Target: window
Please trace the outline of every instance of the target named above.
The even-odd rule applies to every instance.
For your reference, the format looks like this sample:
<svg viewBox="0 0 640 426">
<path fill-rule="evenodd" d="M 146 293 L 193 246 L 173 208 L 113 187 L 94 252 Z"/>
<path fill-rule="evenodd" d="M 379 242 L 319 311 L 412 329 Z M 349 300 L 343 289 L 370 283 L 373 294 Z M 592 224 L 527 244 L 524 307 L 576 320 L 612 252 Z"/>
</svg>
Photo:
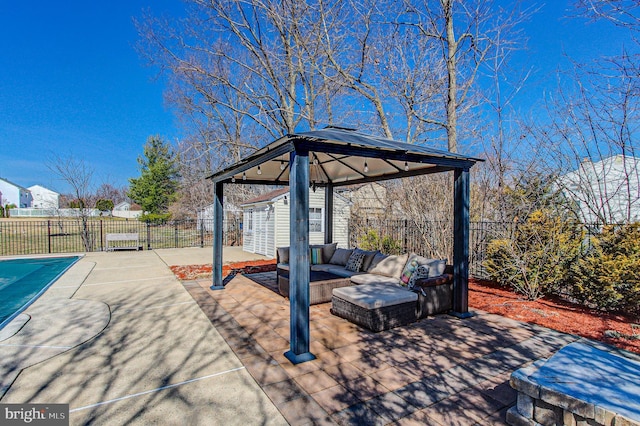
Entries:
<svg viewBox="0 0 640 426">
<path fill-rule="evenodd" d="M 253 230 L 253 209 L 246 210 L 246 214 L 244 220 L 245 225 L 246 223 L 246 228 L 247 232 L 252 232 Z"/>
<path fill-rule="evenodd" d="M 323 221 L 322 208 L 309 208 L 309 232 L 323 232 Z"/>
</svg>

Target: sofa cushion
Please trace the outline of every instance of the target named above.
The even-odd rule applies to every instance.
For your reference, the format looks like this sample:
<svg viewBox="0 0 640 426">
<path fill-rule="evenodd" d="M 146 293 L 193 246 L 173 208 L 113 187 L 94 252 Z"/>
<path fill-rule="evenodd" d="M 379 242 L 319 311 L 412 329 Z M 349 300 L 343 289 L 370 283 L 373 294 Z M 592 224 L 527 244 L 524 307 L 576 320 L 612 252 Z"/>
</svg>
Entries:
<svg viewBox="0 0 640 426">
<path fill-rule="evenodd" d="M 289 247 L 279 247 L 281 248 L 277 248 L 278 259 L 279 263 L 288 264 L 289 262 L 290 253 L 289 251 Z"/>
<path fill-rule="evenodd" d="M 333 268 L 329 268 L 326 272 L 328 272 L 341 277 L 352 277 L 356 275 L 363 274 L 362 272 L 358 272 L 350 271 L 341 266 L 337 265 L 333 265 Z"/>
<path fill-rule="evenodd" d="M 371 268 L 368 272 L 374 274 L 382 275 L 395 278 L 400 280 L 404 267 L 408 259 L 408 253 L 403 255 L 395 255 L 389 256 L 384 259 L 378 263 L 375 267 Z"/>
<path fill-rule="evenodd" d="M 435 277 L 444 274 L 446 265 L 446 260 L 442 259 L 426 259 L 426 262 L 420 264 L 429 267 L 429 278 Z"/>
<path fill-rule="evenodd" d="M 353 251 L 353 250 L 349 249 L 345 249 L 337 248 L 334 253 L 329 262 L 330 264 L 345 266 L 347 263 Z"/>
<path fill-rule="evenodd" d="M 345 269 L 355 272 L 361 271 L 360 270 L 365 257 L 365 252 L 356 248 L 352 253 L 346 265 L 345 264 Z"/>
<path fill-rule="evenodd" d="M 362 285 L 375 283 L 388 284 L 400 284 L 398 279 L 381 275 L 366 273 L 363 274 L 359 274 L 351 277 L 351 281 L 353 284 Z"/>
<path fill-rule="evenodd" d="M 289 264 L 287 263 L 278 263 L 277 266 L 278 269 L 285 270 L 289 271 L 290 269 Z"/>
<path fill-rule="evenodd" d="M 397 284 L 391 284 L 373 283 L 375 284 L 360 285 L 333 289 L 332 294 L 334 296 L 365 309 L 375 309 L 405 303 L 416 302 L 418 298 L 417 294 Z"/>
<path fill-rule="evenodd" d="M 326 263 L 325 264 L 311 265 L 311 269 L 312 271 L 316 271 L 329 272 L 329 270 L 337 266 L 335 265 L 334 265 Z"/>
<path fill-rule="evenodd" d="M 315 244 L 310 246 L 311 249 L 315 249 L 318 248 L 322 249 L 322 263 L 329 263 L 329 262 L 333 255 L 336 249 L 337 245 L 337 243 L 333 243 L 329 244 Z"/>
<path fill-rule="evenodd" d="M 369 272 L 379 263 L 383 260 L 387 258 L 388 256 L 382 253 L 378 252 L 374 255 L 374 256 L 369 266 L 365 271 L 365 272 Z"/>
</svg>

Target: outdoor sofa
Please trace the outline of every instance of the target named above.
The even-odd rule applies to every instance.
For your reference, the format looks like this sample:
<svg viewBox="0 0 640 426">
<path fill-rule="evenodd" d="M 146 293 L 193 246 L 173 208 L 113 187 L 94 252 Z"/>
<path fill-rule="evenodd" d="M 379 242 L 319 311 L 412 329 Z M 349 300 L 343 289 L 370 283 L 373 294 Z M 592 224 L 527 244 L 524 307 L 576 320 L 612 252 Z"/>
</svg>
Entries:
<svg viewBox="0 0 640 426">
<path fill-rule="evenodd" d="M 400 255 L 386 255 L 376 251 L 337 248 L 336 243 L 310 246 L 310 270 L 325 272 L 349 279 L 337 284 L 325 280 L 310 284 L 311 304 L 318 303 L 332 302 L 332 313 L 373 331 L 380 331 L 414 322 L 429 315 L 445 313 L 451 310 L 453 278 L 452 267 L 441 259 L 429 259 L 412 253 Z M 278 282 L 286 285 L 279 285 L 281 294 L 288 296 L 289 249 L 286 247 L 277 249 L 277 266 Z"/>
</svg>

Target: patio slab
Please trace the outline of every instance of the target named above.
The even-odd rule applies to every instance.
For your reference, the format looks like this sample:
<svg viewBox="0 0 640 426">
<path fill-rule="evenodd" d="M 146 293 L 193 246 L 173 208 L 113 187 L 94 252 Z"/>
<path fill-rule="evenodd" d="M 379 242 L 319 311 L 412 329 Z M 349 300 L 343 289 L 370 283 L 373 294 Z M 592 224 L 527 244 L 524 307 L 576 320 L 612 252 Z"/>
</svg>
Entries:
<svg viewBox="0 0 640 426">
<path fill-rule="evenodd" d="M 26 311 L 32 318 L 14 336 L 0 343 L 0 350 L 8 350 L 8 343 L 19 340 L 30 347 L 29 351 L 47 358 L 16 369 L 17 377 L 0 401 L 4 403 L 70 403 L 70 424 L 247 424 L 286 425 L 285 419 L 212 324 L 198 305 L 154 251 L 89 253 L 76 264 L 83 269 L 78 283 L 65 276 L 64 287 L 75 287 L 72 299 L 42 297 Z M 49 347 L 62 347 L 56 354 L 47 348 L 36 347 L 42 338 Z M 54 302 L 64 300 L 70 305 L 53 312 Z M 84 318 L 83 323 L 69 329 L 79 318 Z M 10 360 L 21 355 L 20 351 L 9 355 Z M 47 310 L 54 314 L 45 318 Z M 45 327 L 30 328 L 30 324 Z"/>
<path fill-rule="evenodd" d="M 363 329 L 330 314 L 330 303 L 310 306 L 311 351 L 318 359 L 293 366 L 282 354 L 289 348 L 279 343 L 276 349 L 262 346 L 277 333 L 277 342 L 288 341 L 289 301 L 268 289 L 269 273 L 236 276 L 223 290 L 210 290 L 211 281 L 203 280 L 184 282 L 185 287 L 251 374 L 290 424 L 392 424 L 401 425 L 426 424 L 447 426 L 451 424 L 506 424 L 506 412 L 516 401 L 516 392 L 508 385 L 511 372 L 542 358 L 547 358 L 566 345 L 580 339 L 575 336 L 481 312 L 469 319 L 462 320 L 446 315 L 429 317 L 410 325 L 376 333 Z"/>
</svg>

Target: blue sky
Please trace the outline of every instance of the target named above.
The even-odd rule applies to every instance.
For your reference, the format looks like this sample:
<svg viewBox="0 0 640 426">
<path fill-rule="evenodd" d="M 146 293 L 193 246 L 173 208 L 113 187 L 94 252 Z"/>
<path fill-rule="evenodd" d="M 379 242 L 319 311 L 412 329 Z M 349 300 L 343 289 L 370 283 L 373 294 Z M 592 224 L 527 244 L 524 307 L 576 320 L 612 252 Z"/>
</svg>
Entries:
<svg viewBox="0 0 640 426">
<path fill-rule="evenodd" d="M 137 159 L 148 136 L 156 133 L 172 142 L 181 137 L 174 115 L 165 106 L 162 94 L 164 87 L 161 80 L 155 80 L 155 70 L 147 67 L 134 50 L 137 36 L 132 20 L 148 8 L 155 15 L 180 13 L 183 7 L 181 0 L 116 0 L 109 2 L 92 2 L 69 0 L 60 2 L 25 0 L 0 3 L 0 159 L 0 176 L 23 186 L 39 184 L 61 192 L 67 190 L 46 167 L 46 158 L 53 153 L 81 158 L 95 169 L 95 184 L 108 183 L 117 186 L 127 185 L 127 178 L 138 176 Z M 619 53 L 619 35 L 608 26 L 563 18 L 569 8 L 569 1 L 553 1 L 539 3 L 543 8 L 524 28 L 529 40 L 529 51 L 517 55 L 520 67 L 533 67 L 536 73 L 529 88 L 523 94 L 522 104 L 529 106 L 540 100 L 565 52 L 580 60 L 593 57 L 602 52 Z"/>
</svg>

